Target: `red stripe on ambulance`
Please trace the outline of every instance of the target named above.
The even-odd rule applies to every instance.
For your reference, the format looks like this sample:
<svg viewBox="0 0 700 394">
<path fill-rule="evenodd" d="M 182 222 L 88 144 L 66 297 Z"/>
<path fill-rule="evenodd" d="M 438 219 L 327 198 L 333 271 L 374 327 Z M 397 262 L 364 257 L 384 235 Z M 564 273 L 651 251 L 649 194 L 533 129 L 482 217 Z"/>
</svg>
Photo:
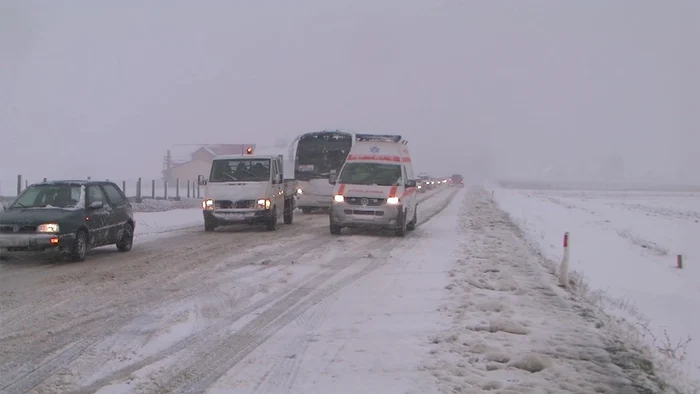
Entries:
<svg viewBox="0 0 700 394">
<path fill-rule="evenodd" d="M 374 161 L 382 161 L 401 162 L 402 160 L 400 156 L 378 155 L 349 155 L 347 159 L 349 161 L 363 160 Z"/>
<path fill-rule="evenodd" d="M 397 193 L 398 186 L 392 186 L 390 190 L 388 198 L 389 197 L 396 197 L 396 193 Z"/>
<path fill-rule="evenodd" d="M 340 183 L 339 188 L 336 194 L 341 195 L 343 195 L 345 188 L 346 185 L 345 184 L 341 184 Z"/>
</svg>

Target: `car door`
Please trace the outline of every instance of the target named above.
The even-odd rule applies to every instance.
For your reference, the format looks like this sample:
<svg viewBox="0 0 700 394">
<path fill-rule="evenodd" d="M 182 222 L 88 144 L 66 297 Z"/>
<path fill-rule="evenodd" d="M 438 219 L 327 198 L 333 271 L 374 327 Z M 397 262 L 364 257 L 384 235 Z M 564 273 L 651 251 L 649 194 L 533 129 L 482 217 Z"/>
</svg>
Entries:
<svg viewBox="0 0 700 394">
<path fill-rule="evenodd" d="M 86 187 L 86 192 L 87 196 L 86 201 L 86 221 L 89 232 L 90 247 L 97 247 L 111 243 L 110 230 L 110 225 L 113 221 L 114 215 L 114 211 L 109 204 L 103 191 L 99 184 L 91 184 Z M 96 207 L 92 205 L 97 202 L 101 202 L 102 206 Z"/>
<path fill-rule="evenodd" d="M 109 243 L 116 243 L 122 236 L 124 226 L 130 218 L 129 212 L 130 210 L 130 204 L 115 184 L 109 183 L 103 183 L 101 186 L 110 206 L 113 211 L 113 215 L 108 219 L 110 219 L 108 231 L 111 242 Z"/>
</svg>

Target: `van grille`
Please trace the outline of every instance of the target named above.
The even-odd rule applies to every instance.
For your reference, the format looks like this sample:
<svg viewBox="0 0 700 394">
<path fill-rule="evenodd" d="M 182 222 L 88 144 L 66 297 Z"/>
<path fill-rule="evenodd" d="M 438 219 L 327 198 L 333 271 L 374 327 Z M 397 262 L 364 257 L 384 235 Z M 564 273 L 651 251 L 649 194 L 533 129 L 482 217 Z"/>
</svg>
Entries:
<svg viewBox="0 0 700 394">
<path fill-rule="evenodd" d="M 367 206 L 379 206 L 385 203 L 386 200 L 382 198 L 383 199 L 377 198 L 366 198 L 367 202 Z M 346 197 L 345 200 L 348 204 L 353 205 L 362 205 L 363 201 L 361 200 L 365 199 L 365 197 Z"/>
<path fill-rule="evenodd" d="M 225 200 L 215 200 L 215 207 L 218 209 L 244 209 L 255 208 L 256 200 L 239 200 L 235 201 Z"/>
</svg>

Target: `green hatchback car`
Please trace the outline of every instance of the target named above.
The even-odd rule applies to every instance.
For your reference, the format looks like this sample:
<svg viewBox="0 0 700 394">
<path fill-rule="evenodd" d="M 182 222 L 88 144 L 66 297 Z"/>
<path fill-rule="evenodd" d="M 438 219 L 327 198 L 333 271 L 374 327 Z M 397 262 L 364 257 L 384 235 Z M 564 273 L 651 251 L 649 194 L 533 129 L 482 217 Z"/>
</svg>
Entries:
<svg viewBox="0 0 700 394">
<path fill-rule="evenodd" d="M 51 181 L 30 185 L 12 202 L 0 212 L 0 257 L 39 252 L 56 252 L 74 261 L 84 261 L 88 251 L 92 248 L 114 244 L 120 252 L 126 252 L 132 249 L 135 225 L 132 207 L 126 196 L 115 183 L 104 181 Z"/>
</svg>

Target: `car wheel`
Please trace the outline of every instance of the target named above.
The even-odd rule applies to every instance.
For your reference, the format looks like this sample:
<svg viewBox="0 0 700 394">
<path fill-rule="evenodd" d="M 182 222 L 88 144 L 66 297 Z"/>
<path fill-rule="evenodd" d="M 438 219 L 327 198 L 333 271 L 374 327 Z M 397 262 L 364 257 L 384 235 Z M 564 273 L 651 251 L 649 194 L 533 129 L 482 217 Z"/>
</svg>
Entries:
<svg viewBox="0 0 700 394">
<path fill-rule="evenodd" d="M 129 222 L 124 225 L 123 233 L 121 238 L 116 245 L 119 252 L 127 252 L 131 250 L 133 245 L 133 241 L 134 235 L 133 227 Z"/>
<path fill-rule="evenodd" d="M 85 260 L 87 255 L 88 245 L 88 236 L 86 231 L 81 229 L 76 233 L 76 237 L 74 241 L 73 248 L 70 255 L 71 260 L 75 262 L 81 262 Z"/>
</svg>

